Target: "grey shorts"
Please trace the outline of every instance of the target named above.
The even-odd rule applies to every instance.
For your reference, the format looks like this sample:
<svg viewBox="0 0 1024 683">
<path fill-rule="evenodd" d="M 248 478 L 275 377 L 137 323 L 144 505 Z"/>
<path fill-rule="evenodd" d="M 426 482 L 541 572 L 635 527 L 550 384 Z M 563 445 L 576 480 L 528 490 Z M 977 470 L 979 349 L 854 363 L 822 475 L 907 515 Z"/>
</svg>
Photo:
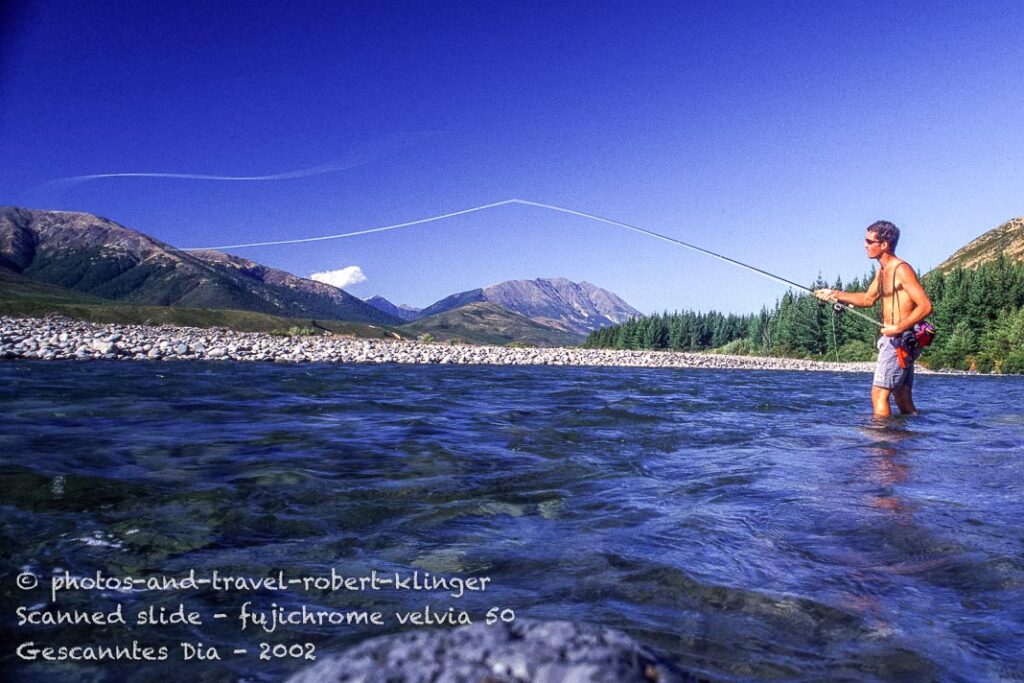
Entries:
<svg viewBox="0 0 1024 683">
<path fill-rule="evenodd" d="M 895 345 L 893 346 L 891 337 L 881 336 L 876 344 L 878 351 L 878 357 L 873 380 L 873 386 L 891 390 L 904 386 L 912 388 L 914 373 L 914 361 L 920 354 L 921 349 L 917 348 L 908 359 L 906 368 L 900 367 Z"/>
</svg>

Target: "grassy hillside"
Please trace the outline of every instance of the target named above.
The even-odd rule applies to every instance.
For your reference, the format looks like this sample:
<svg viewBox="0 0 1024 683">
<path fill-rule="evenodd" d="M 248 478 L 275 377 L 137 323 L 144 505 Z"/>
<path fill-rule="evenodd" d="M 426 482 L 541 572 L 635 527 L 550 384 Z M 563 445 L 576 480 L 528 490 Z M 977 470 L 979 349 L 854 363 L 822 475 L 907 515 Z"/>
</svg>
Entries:
<svg viewBox="0 0 1024 683">
<path fill-rule="evenodd" d="M 340 321 L 277 316 L 248 311 L 127 304 L 84 294 L 36 281 L 4 268 L 0 268 L 0 315 L 20 317 L 41 317 L 48 314 L 58 313 L 72 318 L 101 323 L 166 325 L 200 327 L 224 327 L 239 331 L 262 332 L 279 332 L 294 329 L 311 329 L 345 335 L 369 338 L 411 338 L 410 334 L 390 327 Z"/>
<path fill-rule="evenodd" d="M 539 324 L 523 316 L 490 302 L 476 302 L 404 325 L 400 329 L 417 335 L 428 334 L 439 340 L 451 340 L 482 344 L 503 345 L 515 342 L 549 347 L 578 345 L 582 340 L 582 336 L 569 333 Z"/>
<path fill-rule="evenodd" d="M 1024 262 L 1024 218 L 1015 218 L 985 233 L 958 250 L 931 272 L 948 273 L 959 267 L 973 269 L 984 263 L 992 262 L 1001 256 L 1015 262 Z"/>
</svg>

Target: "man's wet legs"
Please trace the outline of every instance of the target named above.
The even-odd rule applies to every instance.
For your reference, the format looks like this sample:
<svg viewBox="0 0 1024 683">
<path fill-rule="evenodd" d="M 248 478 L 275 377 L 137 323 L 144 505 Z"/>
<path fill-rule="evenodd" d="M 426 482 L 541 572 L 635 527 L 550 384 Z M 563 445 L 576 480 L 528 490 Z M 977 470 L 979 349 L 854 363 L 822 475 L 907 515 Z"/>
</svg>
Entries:
<svg viewBox="0 0 1024 683">
<path fill-rule="evenodd" d="M 917 411 L 912 398 L 912 385 L 904 385 L 896 388 L 893 392 L 893 397 L 898 408 L 901 414 L 908 415 L 916 415 Z"/>
<path fill-rule="evenodd" d="M 872 390 L 871 394 L 874 414 L 876 416 L 889 416 L 891 413 L 889 399 L 891 391 L 888 389 L 876 386 L 872 386 Z"/>
<path fill-rule="evenodd" d="M 875 386 L 872 387 L 872 399 L 874 416 L 891 416 L 890 400 L 891 393 L 901 414 L 906 415 L 916 415 L 917 411 L 912 399 L 912 386 L 903 385 L 893 390 Z"/>
</svg>

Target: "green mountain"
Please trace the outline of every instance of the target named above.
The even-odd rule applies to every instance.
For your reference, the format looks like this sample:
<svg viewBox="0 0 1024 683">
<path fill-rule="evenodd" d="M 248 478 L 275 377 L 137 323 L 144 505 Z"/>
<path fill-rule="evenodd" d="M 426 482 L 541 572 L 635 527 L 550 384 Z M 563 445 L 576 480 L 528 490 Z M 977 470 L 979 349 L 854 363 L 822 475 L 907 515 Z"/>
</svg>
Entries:
<svg viewBox="0 0 1024 683">
<path fill-rule="evenodd" d="M 550 347 L 577 345 L 583 340 L 582 336 L 541 324 L 491 302 L 476 301 L 401 326 L 400 330 L 420 335 L 429 334 L 439 340 L 451 340 L 483 344 L 502 345 L 514 342 Z"/>
<path fill-rule="evenodd" d="M 995 261 L 1001 254 L 1013 261 L 1024 262 L 1024 218 L 1015 218 L 985 233 L 958 250 L 933 270 L 947 273 L 958 267 L 972 269 L 984 263 Z"/>
<path fill-rule="evenodd" d="M 24 303 L 33 302 L 41 304 L 59 304 L 104 305 L 112 302 L 103 298 L 80 293 L 58 286 L 35 280 L 0 265 L 0 306 L 11 304 L 18 302 Z M 4 310 L 1 306 L 0 311 Z"/>
<path fill-rule="evenodd" d="M 59 314 L 76 319 L 99 323 L 167 325 L 197 327 L 222 327 L 245 332 L 286 332 L 292 330 L 313 330 L 363 338 L 407 338 L 412 336 L 394 328 L 354 322 L 283 317 L 250 311 L 146 305 L 123 303 L 80 293 L 37 281 L 0 266 L 0 315 L 16 317 L 42 317 L 49 314 Z"/>
<path fill-rule="evenodd" d="M 104 218 L 78 212 L 38 211 L 5 207 L 0 209 L 0 266 L 39 282 L 85 294 L 130 304 L 242 310 L 282 317 L 340 320 L 389 325 L 402 322 L 335 287 L 296 276 L 245 259 L 212 250 L 185 252 Z"/>
</svg>

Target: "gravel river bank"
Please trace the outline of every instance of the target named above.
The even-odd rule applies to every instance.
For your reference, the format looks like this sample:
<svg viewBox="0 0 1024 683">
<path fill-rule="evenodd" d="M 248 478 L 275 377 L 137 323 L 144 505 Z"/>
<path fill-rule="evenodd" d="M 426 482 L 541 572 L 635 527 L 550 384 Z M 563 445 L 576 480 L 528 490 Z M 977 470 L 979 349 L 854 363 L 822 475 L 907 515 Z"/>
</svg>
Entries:
<svg viewBox="0 0 1024 683">
<path fill-rule="evenodd" d="M 350 338 L 337 336 L 277 336 L 268 334 L 239 332 L 223 329 L 107 324 L 97 324 L 60 317 L 33 319 L 2 317 L 0 321 L 0 359 L 79 360 L 219 360 L 294 363 L 304 362 L 357 363 L 598 366 L 737 369 L 867 372 L 873 371 L 873 363 L 829 363 L 805 360 L 662 351 L 608 350 L 573 348 L 519 348 Z"/>
</svg>

